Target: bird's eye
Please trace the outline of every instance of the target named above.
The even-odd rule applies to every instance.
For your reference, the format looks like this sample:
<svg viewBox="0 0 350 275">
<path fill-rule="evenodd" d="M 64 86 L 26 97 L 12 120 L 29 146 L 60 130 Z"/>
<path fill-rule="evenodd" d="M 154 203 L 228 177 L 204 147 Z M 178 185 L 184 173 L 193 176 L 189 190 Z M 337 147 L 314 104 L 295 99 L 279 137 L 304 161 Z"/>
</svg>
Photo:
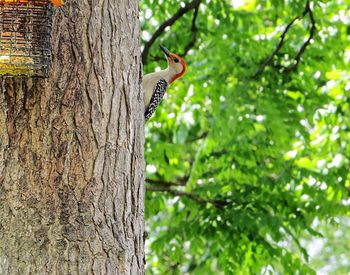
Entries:
<svg viewBox="0 0 350 275">
<path fill-rule="evenodd" d="M 178 57 L 177 59 L 176 57 L 174 60 L 175 63 L 178 63 L 179 61 Z"/>
</svg>

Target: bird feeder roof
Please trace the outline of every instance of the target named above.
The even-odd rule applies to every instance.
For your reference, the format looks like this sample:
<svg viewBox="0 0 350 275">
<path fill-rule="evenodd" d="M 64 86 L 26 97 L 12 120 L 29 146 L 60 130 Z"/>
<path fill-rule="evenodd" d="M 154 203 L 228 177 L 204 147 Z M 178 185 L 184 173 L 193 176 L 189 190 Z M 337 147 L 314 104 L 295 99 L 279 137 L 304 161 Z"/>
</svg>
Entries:
<svg viewBox="0 0 350 275">
<path fill-rule="evenodd" d="M 3 4 L 15 4 L 19 5 L 24 4 L 22 5 L 30 3 L 31 4 L 47 4 L 50 2 L 55 6 L 59 6 L 63 5 L 63 0 L 49 0 L 51 1 L 45 0 L 0 0 L 0 5 Z"/>
</svg>

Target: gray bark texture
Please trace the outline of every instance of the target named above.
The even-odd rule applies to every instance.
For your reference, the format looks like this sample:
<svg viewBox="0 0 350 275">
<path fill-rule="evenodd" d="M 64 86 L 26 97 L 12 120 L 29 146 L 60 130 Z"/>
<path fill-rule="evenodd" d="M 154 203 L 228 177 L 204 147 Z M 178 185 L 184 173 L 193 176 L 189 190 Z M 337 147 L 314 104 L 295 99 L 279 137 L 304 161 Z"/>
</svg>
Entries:
<svg viewBox="0 0 350 275">
<path fill-rule="evenodd" d="M 141 75 L 139 35 L 138 0 L 66 0 L 63 7 L 55 9 L 52 33 L 52 46 L 53 52 L 51 73 L 48 79 L 1 78 L 0 105 L 0 274 L 144 274 L 144 166 L 143 149 L 144 139 L 143 96 L 140 89 Z"/>
</svg>

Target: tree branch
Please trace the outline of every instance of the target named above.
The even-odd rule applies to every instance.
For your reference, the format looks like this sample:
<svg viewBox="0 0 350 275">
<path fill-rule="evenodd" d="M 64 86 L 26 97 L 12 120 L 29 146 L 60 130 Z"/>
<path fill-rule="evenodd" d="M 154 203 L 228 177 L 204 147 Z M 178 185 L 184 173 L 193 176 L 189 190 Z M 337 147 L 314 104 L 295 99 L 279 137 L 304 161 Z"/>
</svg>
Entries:
<svg viewBox="0 0 350 275">
<path fill-rule="evenodd" d="M 201 2 L 202 1 L 198 1 L 198 2 L 197 6 L 196 6 L 194 11 L 192 20 L 191 33 L 192 33 L 190 42 L 189 42 L 185 48 L 185 49 L 182 55 L 183 56 L 187 55 L 187 54 L 195 45 L 196 40 L 197 38 L 198 30 L 196 24 L 196 20 L 198 15 L 199 9 Z"/>
<path fill-rule="evenodd" d="M 180 8 L 174 15 L 160 25 L 151 38 L 147 43 L 146 41 L 144 48 L 142 52 L 142 63 L 145 64 L 147 63 L 148 54 L 151 47 L 159 36 L 162 34 L 166 27 L 170 27 L 171 26 L 186 13 L 193 9 L 197 9 L 197 8 L 200 4 L 202 0 L 193 0 L 185 5 L 185 6 Z"/>
<path fill-rule="evenodd" d="M 316 23 L 314 19 L 312 11 L 310 7 L 310 2 L 306 0 L 306 4 L 303 11 L 302 16 L 303 18 L 307 14 L 309 14 L 311 22 L 311 26 L 309 38 L 307 40 L 302 46 L 298 52 L 294 59 L 295 63 L 289 67 L 283 69 L 283 73 L 288 73 L 296 69 L 300 61 L 302 55 L 314 36 L 316 29 Z M 273 61 L 274 56 L 278 54 L 280 50 L 283 46 L 285 37 L 291 27 L 295 22 L 297 20 L 301 18 L 297 15 L 286 27 L 282 33 L 280 37 L 280 40 L 274 51 L 272 53 L 263 63 L 259 68 L 255 74 L 254 73 L 253 79 L 257 79 L 264 71 L 266 67 L 270 65 Z"/>
<path fill-rule="evenodd" d="M 315 34 L 316 30 L 316 23 L 313 14 L 312 10 L 311 10 L 309 1 L 307 1 L 306 6 L 304 11 L 303 16 L 308 13 L 311 22 L 311 26 L 308 39 L 306 40 L 298 52 L 294 59 L 295 61 L 295 63 L 288 67 L 283 70 L 284 73 L 289 73 L 295 70 L 300 62 L 302 54 L 304 53 L 307 47 L 311 42 Z"/>
<path fill-rule="evenodd" d="M 272 53 L 263 63 L 258 70 L 254 75 L 253 78 L 256 79 L 262 74 L 265 69 L 265 67 L 271 64 L 275 55 L 277 55 L 280 50 L 283 46 L 284 44 L 284 40 L 287 33 L 290 28 L 294 23 L 295 21 L 299 19 L 299 16 L 296 16 L 286 27 L 282 33 L 280 37 L 280 40 L 274 51 Z"/>
<path fill-rule="evenodd" d="M 187 140 L 186 143 L 190 143 L 203 139 L 207 138 L 207 137 L 209 134 L 209 132 L 203 132 L 202 134 L 196 137 L 192 137 Z"/>
<path fill-rule="evenodd" d="M 215 199 L 216 200 L 210 199 L 205 199 L 195 194 L 188 192 L 181 191 L 165 186 L 148 186 L 145 190 L 152 191 L 156 191 L 165 192 L 171 194 L 175 196 L 186 197 L 202 205 L 211 204 L 217 208 L 220 209 L 227 205 L 229 202 L 225 200 L 221 200 Z"/>
<path fill-rule="evenodd" d="M 187 175 L 183 177 L 176 180 L 178 181 L 174 182 L 170 182 L 158 179 L 147 179 L 146 182 L 151 184 L 165 186 L 169 187 L 172 186 L 185 186 L 187 184 L 189 177 L 188 175 Z"/>
</svg>

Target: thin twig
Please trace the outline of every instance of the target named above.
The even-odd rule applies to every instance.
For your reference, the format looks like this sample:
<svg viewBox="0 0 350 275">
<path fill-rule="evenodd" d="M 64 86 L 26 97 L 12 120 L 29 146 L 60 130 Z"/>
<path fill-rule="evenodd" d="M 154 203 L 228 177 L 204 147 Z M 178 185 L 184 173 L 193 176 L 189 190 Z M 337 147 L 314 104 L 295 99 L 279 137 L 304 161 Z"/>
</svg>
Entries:
<svg viewBox="0 0 350 275">
<path fill-rule="evenodd" d="M 185 49 L 182 55 L 180 56 L 185 56 L 195 45 L 197 37 L 198 31 L 196 24 L 197 17 L 198 15 L 199 9 L 201 2 L 200 0 L 195 8 L 193 15 L 191 29 L 191 39 L 190 41 L 185 48 Z"/>
<path fill-rule="evenodd" d="M 200 136 L 189 138 L 190 139 L 186 140 L 186 143 L 190 143 L 203 139 L 204 139 L 210 134 L 207 132 L 203 132 Z"/>
<path fill-rule="evenodd" d="M 304 52 L 314 36 L 316 29 L 316 23 L 314 19 L 312 11 L 310 7 L 310 3 L 311 2 L 307 1 L 301 17 L 305 17 L 306 14 L 310 14 L 309 15 L 311 22 L 311 26 L 309 38 L 307 40 L 302 46 L 298 52 L 294 59 L 294 64 L 289 67 L 283 69 L 283 73 L 288 73 L 296 69 L 299 63 L 300 63 L 301 57 Z M 259 68 L 255 74 L 254 73 L 253 79 L 257 79 L 264 71 L 267 66 L 271 65 L 272 61 L 273 63 L 273 58 L 277 55 L 284 44 L 284 40 L 287 33 L 296 20 L 300 19 L 300 17 L 296 16 L 286 27 L 282 33 L 279 40 L 280 40 L 274 51 L 271 54 L 263 63 Z"/>
<path fill-rule="evenodd" d="M 180 8 L 174 15 L 160 25 L 151 38 L 147 43 L 146 41 L 144 48 L 142 52 L 142 60 L 143 64 L 147 63 L 148 54 L 151 47 L 159 36 L 161 35 L 166 28 L 171 26 L 186 13 L 193 9 L 196 9 L 199 4 L 200 4 L 201 0 L 193 0 L 185 5 L 185 6 Z"/>
<path fill-rule="evenodd" d="M 316 30 L 316 23 L 313 14 L 312 10 L 311 10 L 309 1 L 308 0 L 305 9 L 305 14 L 308 13 L 311 22 L 311 26 L 308 39 L 307 39 L 301 47 L 294 59 L 296 61 L 292 65 L 288 67 L 283 70 L 283 73 L 290 73 L 290 72 L 295 70 L 300 62 L 302 54 L 303 54 L 307 47 L 311 42 L 315 34 Z"/>
<path fill-rule="evenodd" d="M 202 205 L 211 204 L 217 208 L 222 208 L 229 203 L 228 201 L 224 200 L 219 200 L 205 199 L 195 194 L 174 189 L 169 187 L 163 186 L 147 186 L 146 190 L 152 191 L 156 191 L 165 192 L 171 194 L 175 196 L 186 197 Z"/>
<path fill-rule="evenodd" d="M 295 22 L 295 21 L 299 19 L 299 16 L 296 16 L 286 27 L 282 33 L 279 40 L 280 40 L 274 51 L 272 53 L 263 63 L 253 77 L 255 79 L 256 79 L 262 74 L 265 69 L 265 67 L 271 64 L 275 55 L 277 55 L 280 50 L 283 46 L 284 44 L 284 40 L 287 33 L 290 28 Z"/>
<path fill-rule="evenodd" d="M 185 186 L 187 184 L 189 177 L 188 175 L 187 175 L 183 177 L 176 180 L 178 181 L 174 182 L 171 182 L 158 179 L 146 179 L 147 183 L 155 185 L 168 186 Z"/>
</svg>

